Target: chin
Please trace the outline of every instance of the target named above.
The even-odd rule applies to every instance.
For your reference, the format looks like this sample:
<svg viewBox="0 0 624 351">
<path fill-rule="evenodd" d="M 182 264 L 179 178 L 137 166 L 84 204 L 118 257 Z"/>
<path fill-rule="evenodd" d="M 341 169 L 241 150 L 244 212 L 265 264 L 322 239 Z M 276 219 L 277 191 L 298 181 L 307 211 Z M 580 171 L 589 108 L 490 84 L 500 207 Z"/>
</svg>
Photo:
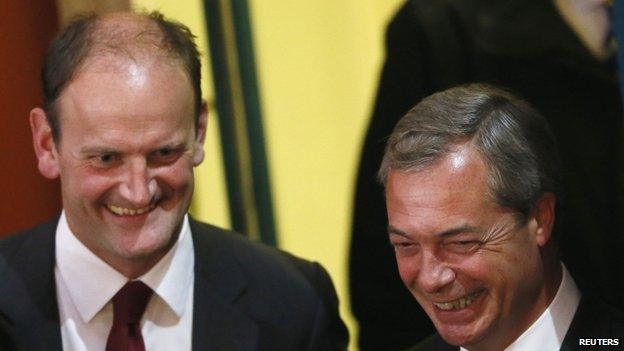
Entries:
<svg viewBox="0 0 624 351">
<path fill-rule="evenodd" d="M 449 344 L 457 346 L 465 346 L 479 344 L 487 333 L 483 330 L 479 330 L 477 323 L 479 321 L 474 321 L 470 324 L 461 326 L 438 326 L 436 323 L 436 328 L 441 337 Z"/>
<path fill-rule="evenodd" d="M 125 259 L 131 260 L 142 259 L 147 259 L 160 254 L 168 250 L 172 243 L 173 235 L 170 233 L 158 233 L 154 236 L 153 233 L 142 233 L 134 238 L 126 238 L 129 240 L 124 240 L 118 241 L 115 250 L 117 255 Z"/>
<path fill-rule="evenodd" d="M 441 332 L 439 331 L 440 336 L 449 344 L 456 346 L 464 346 L 472 344 L 474 344 L 474 337 L 469 335 L 465 335 L 451 332 Z"/>
</svg>

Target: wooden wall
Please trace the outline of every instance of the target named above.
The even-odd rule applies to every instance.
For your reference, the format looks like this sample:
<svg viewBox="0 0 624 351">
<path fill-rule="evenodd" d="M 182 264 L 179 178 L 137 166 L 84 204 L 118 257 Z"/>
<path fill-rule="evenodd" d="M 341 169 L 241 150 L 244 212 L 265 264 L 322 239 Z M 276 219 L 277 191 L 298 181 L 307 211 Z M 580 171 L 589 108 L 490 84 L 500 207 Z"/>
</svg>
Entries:
<svg viewBox="0 0 624 351">
<path fill-rule="evenodd" d="M 39 75 L 41 63 L 45 48 L 57 30 L 58 25 L 56 8 L 54 0 L 1 0 L 0 5 L 0 197 L 0 236 L 29 227 L 54 215 L 61 207 L 58 183 L 44 179 L 38 172 L 32 145 L 28 117 L 30 109 L 41 104 L 42 98 Z"/>
<path fill-rule="evenodd" d="M 28 228 L 57 214 L 61 208 L 60 189 L 59 182 L 46 180 L 38 172 L 32 145 L 28 118 L 29 110 L 42 104 L 42 93 L 40 79 L 40 69 L 45 49 L 56 33 L 59 27 L 78 13 L 87 11 L 99 13 L 130 8 L 130 0 L 0 0 L 0 197 L 0 237 L 16 231 Z"/>
</svg>

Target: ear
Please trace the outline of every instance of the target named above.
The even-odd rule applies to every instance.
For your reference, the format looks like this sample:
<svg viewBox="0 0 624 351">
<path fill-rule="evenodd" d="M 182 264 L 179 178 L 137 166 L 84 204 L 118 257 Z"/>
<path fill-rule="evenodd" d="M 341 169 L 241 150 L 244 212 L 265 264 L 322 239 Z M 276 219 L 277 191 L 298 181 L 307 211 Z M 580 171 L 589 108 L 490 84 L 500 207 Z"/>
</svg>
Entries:
<svg viewBox="0 0 624 351">
<path fill-rule="evenodd" d="M 194 166 L 198 166 L 203 161 L 204 157 L 204 148 L 203 150 L 206 135 L 208 116 L 208 109 L 206 101 L 202 101 L 200 113 L 198 117 L 195 143 L 194 148 L 193 160 Z"/>
<path fill-rule="evenodd" d="M 536 241 L 540 247 L 544 247 L 550 239 L 555 220 L 555 212 L 556 196 L 551 191 L 543 194 L 536 204 L 533 215 L 536 221 L 537 225 L 535 233 L 536 237 Z"/>
<path fill-rule="evenodd" d="M 30 123 L 35 153 L 38 159 L 38 169 L 43 176 L 50 179 L 54 179 L 58 177 L 60 172 L 57 149 L 52 136 L 52 131 L 45 113 L 42 108 L 36 108 L 30 111 Z"/>
</svg>

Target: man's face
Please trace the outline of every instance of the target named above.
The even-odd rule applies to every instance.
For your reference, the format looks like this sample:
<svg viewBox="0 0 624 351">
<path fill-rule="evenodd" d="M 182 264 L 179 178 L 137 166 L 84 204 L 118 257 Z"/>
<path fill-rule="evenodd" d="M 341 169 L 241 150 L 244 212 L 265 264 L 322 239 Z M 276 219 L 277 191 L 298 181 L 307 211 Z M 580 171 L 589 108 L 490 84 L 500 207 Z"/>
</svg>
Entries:
<svg viewBox="0 0 624 351">
<path fill-rule="evenodd" d="M 387 181 L 386 192 L 390 240 L 395 249 L 400 276 L 405 284 L 432 320 L 437 330 L 446 341 L 454 345 L 475 346 L 486 344 L 507 344 L 518 336 L 546 307 L 548 303 L 542 293 L 544 276 L 539 247 L 545 243 L 544 232 L 537 220 L 530 218 L 527 224 L 520 226 L 510 210 L 503 208 L 492 201 L 487 188 L 487 169 L 481 158 L 473 148 L 465 144 L 456 147 L 452 153 L 425 170 L 417 172 L 390 171 Z"/>
<path fill-rule="evenodd" d="M 195 127 L 193 91 L 188 77 L 180 65 L 169 60 L 150 59 L 134 60 L 105 57 L 88 61 L 65 89 L 57 101 L 60 120 L 60 140 L 49 152 L 49 176 L 54 176 L 54 171 L 60 174 L 64 209 L 71 229 L 81 242 L 105 261 L 117 268 L 131 261 L 158 261 L 174 242 L 191 199 L 194 181 L 193 170 L 203 159 L 202 147 L 206 115 L 202 113 L 197 132 Z"/>
</svg>

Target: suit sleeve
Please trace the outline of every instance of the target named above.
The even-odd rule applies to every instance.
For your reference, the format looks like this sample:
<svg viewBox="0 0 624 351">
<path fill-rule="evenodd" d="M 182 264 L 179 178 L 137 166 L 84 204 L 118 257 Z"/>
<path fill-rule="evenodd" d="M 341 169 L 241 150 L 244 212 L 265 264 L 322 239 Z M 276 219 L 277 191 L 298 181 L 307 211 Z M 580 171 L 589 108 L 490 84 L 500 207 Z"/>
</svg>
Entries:
<svg viewBox="0 0 624 351">
<path fill-rule="evenodd" d="M 319 299 L 307 350 L 311 351 L 332 350 L 346 350 L 348 345 L 349 337 L 347 329 L 339 314 L 338 305 L 338 299 L 332 282 L 328 274 L 324 268 L 317 263 L 313 263 L 310 280 Z"/>
</svg>

